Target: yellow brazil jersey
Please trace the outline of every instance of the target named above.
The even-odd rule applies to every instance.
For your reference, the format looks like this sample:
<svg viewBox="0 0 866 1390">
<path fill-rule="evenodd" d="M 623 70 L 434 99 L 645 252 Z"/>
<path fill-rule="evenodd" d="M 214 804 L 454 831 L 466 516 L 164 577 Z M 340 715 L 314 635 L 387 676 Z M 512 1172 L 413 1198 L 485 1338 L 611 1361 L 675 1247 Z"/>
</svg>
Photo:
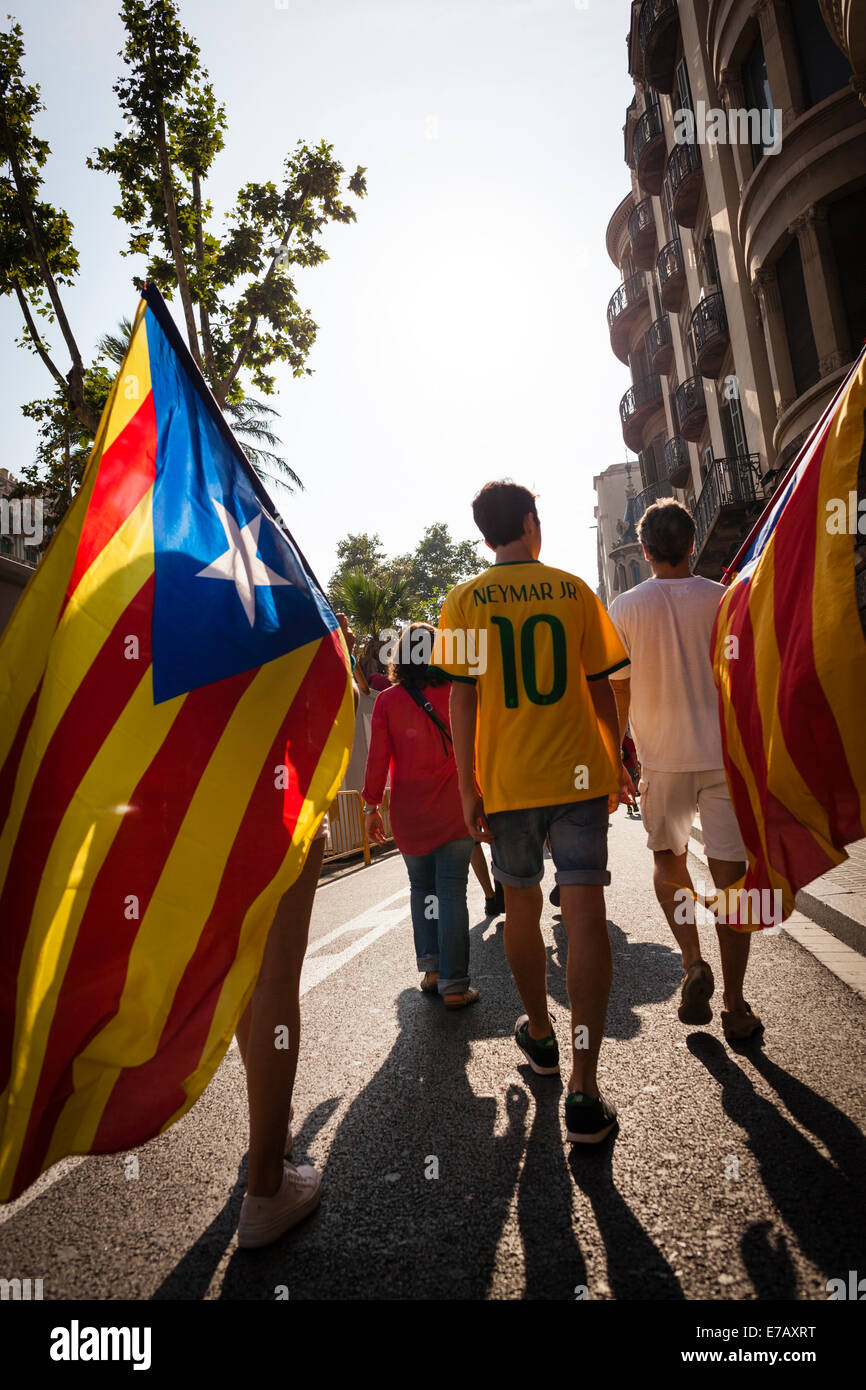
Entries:
<svg viewBox="0 0 866 1390">
<path fill-rule="evenodd" d="M 534 561 L 496 563 L 476 578 L 459 585 L 445 598 L 432 662 L 456 679 L 472 681 L 477 687 L 476 772 L 487 812 L 563 804 L 610 794 L 618 789 L 619 775 L 603 742 L 588 684 L 628 663 L 628 656 L 606 611 L 586 583 L 572 574 Z"/>
</svg>

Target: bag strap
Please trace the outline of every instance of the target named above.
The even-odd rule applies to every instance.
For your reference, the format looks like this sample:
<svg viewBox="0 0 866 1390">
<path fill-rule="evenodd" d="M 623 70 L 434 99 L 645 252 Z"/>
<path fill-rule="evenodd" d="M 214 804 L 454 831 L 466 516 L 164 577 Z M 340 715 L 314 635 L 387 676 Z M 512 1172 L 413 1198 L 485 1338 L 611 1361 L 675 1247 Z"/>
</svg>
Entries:
<svg viewBox="0 0 866 1390">
<path fill-rule="evenodd" d="M 448 728 L 435 712 L 431 703 L 425 699 L 417 688 L 411 685 L 407 685 L 403 688 L 416 705 L 420 709 L 429 717 L 439 730 L 447 756 L 449 750 L 445 743 L 446 738 L 448 745 L 453 745 L 453 740 Z"/>
</svg>

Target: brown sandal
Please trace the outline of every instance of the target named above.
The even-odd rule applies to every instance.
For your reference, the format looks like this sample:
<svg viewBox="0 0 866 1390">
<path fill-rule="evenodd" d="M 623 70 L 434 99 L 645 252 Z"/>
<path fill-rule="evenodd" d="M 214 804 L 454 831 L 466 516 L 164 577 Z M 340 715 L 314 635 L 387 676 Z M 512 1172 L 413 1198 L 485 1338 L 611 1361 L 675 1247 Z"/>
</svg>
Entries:
<svg viewBox="0 0 866 1390">
<path fill-rule="evenodd" d="M 457 1009 L 466 1007 L 478 1001 L 479 997 L 479 992 L 474 989 L 468 989 L 460 994 L 447 994 L 443 996 L 447 1008 L 452 1009 Z"/>
<path fill-rule="evenodd" d="M 714 991 L 714 978 L 710 967 L 704 960 L 700 959 L 691 965 L 683 977 L 681 992 L 681 1000 L 678 1010 L 678 1016 L 681 1022 L 690 1025 L 701 1025 L 711 1022 L 712 1012 L 709 1001 Z"/>
<path fill-rule="evenodd" d="M 438 986 L 439 976 L 437 972 L 434 980 L 430 982 L 429 977 L 433 972 L 426 972 L 420 986 L 422 992 L 430 994 L 434 994 L 438 992 Z"/>
</svg>

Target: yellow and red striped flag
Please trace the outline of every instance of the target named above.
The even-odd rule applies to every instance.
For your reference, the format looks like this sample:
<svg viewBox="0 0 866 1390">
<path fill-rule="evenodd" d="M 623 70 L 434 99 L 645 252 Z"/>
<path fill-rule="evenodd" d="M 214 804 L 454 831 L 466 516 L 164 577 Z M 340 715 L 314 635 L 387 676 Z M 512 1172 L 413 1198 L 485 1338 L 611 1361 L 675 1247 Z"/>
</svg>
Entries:
<svg viewBox="0 0 866 1390">
<path fill-rule="evenodd" d="M 16 609 L 0 644 L 0 1201 L 11 1200 L 64 1155 L 121 1151 L 142 1143 L 178 1120 L 202 1093 L 224 1054 L 253 988 L 276 904 L 299 874 L 314 834 L 344 775 L 352 739 L 353 713 L 348 657 L 337 621 L 310 570 L 232 435 L 155 289 L 148 287 L 79 492 Z"/>
<path fill-rule="evenodd" d="M 748 858 L 746 877 L 728 891 L 731 903 L 741 889 L 775 895 L 776 911 L 728 916 L 729 924 L 749 931 L 789 917 L 797 890 L 848 857 L 843 847 L 866 836 L 866 722 L 862 716 L 866 678 L 866 644 L 855 591 L 855 542 L 866 526 L 858 501 L 858 482 L 864 454 L 864 414 L 866 410 L 866 352 L 865 348 L 725 575 L 731 586 L 719 606 L 712 642 L 727 778 Z"/>
</svg>

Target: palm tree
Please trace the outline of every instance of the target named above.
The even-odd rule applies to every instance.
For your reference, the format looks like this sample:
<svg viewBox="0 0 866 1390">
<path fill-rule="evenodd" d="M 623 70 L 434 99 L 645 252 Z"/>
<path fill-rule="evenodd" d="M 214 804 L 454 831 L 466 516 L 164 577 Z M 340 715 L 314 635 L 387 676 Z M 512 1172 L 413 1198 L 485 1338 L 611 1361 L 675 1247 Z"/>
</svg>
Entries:
<svg viewBox="0 0 866 1390">
<path fill-rule="evenodd" d="M 224 411 L 247 458 L 263 481 L 286 489 L 289 493 L 305 489 L 302 480 L 284 459 L 274 451 L 282 443 L 271 427 L 278 414 L 275 408 L 257 398 L 246 396 L 239 400 L 226 402 Z M 97 354 L 105 357 L 119 368 L 126 353 L 133 326 L 130 320 L 124 317 L 120 320 L 117 333 L 106 333 L 97 343 Z"/>
<path fill-rule="evenodd" d="M 333 607 L 339 611 L 345 611 L 353 626 L 359 646 L 364 643 L 361 660 L 365 670 L 374 656 L 374 648 L 381 640 L 382 631 L 400 626 L 412 601 L 411 581 L 407 578 L 388 575 L 373 579 L 358 571 L 347 571 L 332 587 L 329 597 Z"/>
</svg>

